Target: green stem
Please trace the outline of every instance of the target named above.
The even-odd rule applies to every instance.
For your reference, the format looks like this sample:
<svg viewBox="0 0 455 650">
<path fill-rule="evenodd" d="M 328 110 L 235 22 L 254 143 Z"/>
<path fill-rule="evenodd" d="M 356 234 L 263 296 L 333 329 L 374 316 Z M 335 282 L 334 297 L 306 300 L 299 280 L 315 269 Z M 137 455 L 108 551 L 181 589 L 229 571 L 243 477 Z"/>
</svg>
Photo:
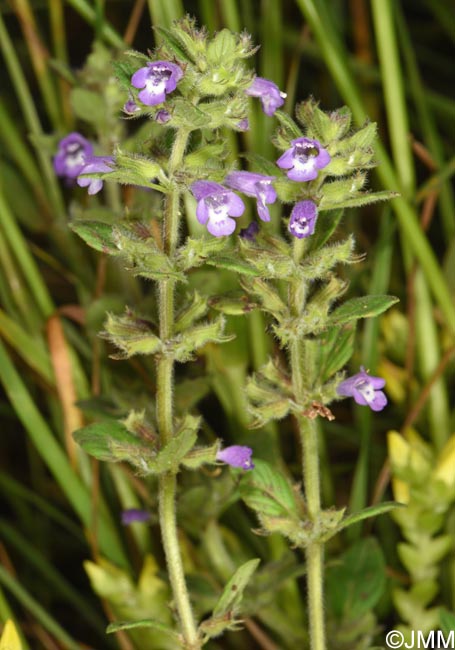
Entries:
<svg viewBox="0 0 455 650">
<path fill-rule="evenodd" d="M 161 474 L 159 484 L 159 511 L 161 532 L 171 586 L 181 625 L 185 648 L 195 650 L 200 647 L 200 643 L 187 588 L 179 544 L 176 517 L 176 505 L 177 479 L 174 472 Z M 162 446 L 167 444 L 173 436 L 173 402 L 174 362 L 172 358 L 163 355 L 157 359 L 157 418 Z M 178 189 L 174 189 L 166 196 L 163 233 L 163 243 L 165 252 L 172 257 L 176 251 L 178 240 L 180 194 Z M 175 280 L 165 279 L 159 282 L 160 336 L 162 341 L 168 340 L 173 336 L 174 322 L 174 304 Z M 169 179 L 181 164 L 188 139 L 188 132 L 183 129 L 177 132 L 168 167 Z"/>
<path fill-rule="evenodd" d="M 324 551 L 322 542 L 316 541 L 306 547 L 307 586 L 308 594 L 308 615 L 311 650 L 326 650 L 325 635 L 323 581 Z M 321 509 L 321 497 L 318 437 L 317 428 L 314 421 L 303 416 L 298 418 L 298 423 L 302 449 L 302 467 L 305 498 L 308 515 L 316 530 L 319 525 Z M 296 400 L 301 405 L 305 405 L 305 394 L 308 386 L 312 380 L 309 374 L 313 365 L 309 356 L 303 339 L 295 339 L 290 346 L 290 358 L 292 373 L 293 388 Z M 306 289 L 300 280 L 291 287 L 289 299 L 291 311 L 294 317 L 298 318 L 305 308 Z M 295 262 L 299 263 L 305 253 L 306 241 L 296 239 L 294 243 L 293 256 Z"/>
<path fill-rule="evenodd" d="M 96 27 L 97 19 L 97 13 L 95 10 L 87 0 L 67 0 L 67 3 L 89 24 Z M 122 38 L 109 23 L 105 20 L 102 25 L 100 31 L 100 35 L 102 36 L 106 43 L 121 50 L 124 50 L 125 44 Z"/>
<path fill-rule="evenodd" d="M 306 558 L 309 632 L 311 644 L 311 650 L 325 650 L 324 591 L 324 551 L 323 544 L 317 541 L 308 545 L 305 551 Z M 305 495 L 305 499 L 308 515 L 316 529 L 319 524 L 321 509 L 319 456 L 317 428 L 314 421 L 303 417 L 298 419 L 302 450 L 302 458 L 303 480 Z M 291 362 L 293 370 L 293 378 L 297 379 L 296 388 L 299 383 L 298 377 L 302 375 L 301 370 L 296 373 L 297 377 L 294 376 L 294 368 L 302 365 L 298 341 L 291 352 Z"/>
<path fill-rule="evenodd" d="M 324 591 L 324 551 L 323 544 L 318 541 L 309 545 L 306 549 L 306 558 L 308 601 L 308 613 L 311 650 L 325 650 Z M 299 421 L 303 458 L 302 456 L 303 478 L 307 510 L 310 518 L 317 528 L 321 512 L 319 456 L 317 430 L 314 421 L 306 418 Z"/>
<path fill-rule="evenodd" d="M 412 197 L 415 190 L 415 170 L 409 136 L 409 124 L 402 71 L 397 42 L 397 35 L 394 22 L 392 0 L 372 0 L 371 4 L 373 24 L 376 36 L 377 49 L 379 57 L 384 97 L 388 118 L 388 127 L 394 164 L 401 187 L 405 196 Z"/>
</svg>

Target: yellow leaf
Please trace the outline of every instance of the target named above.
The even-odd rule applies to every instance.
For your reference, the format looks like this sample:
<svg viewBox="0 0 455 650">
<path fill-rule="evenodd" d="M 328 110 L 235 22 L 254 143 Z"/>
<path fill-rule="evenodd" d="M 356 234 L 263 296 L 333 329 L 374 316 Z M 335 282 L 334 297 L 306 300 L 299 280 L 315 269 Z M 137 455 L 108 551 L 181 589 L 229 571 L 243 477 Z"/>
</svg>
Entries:
<svg viewBox="0 0 455 650">
<path fill-rule="evenodd" d="M 3 631 L 0 641 L 0 650 L 24 650 L 18 633 L 14 624 L 12 620 L 8 620 L 5 625 Z"/>
<path fill-rule="evenodd" d="M 404 504 L 408 504 L 410 500 L 410 489 L 408 484 L 400 479 L 396 478 L 392 478 L 392 489 L 395 501 Z"/>
<path fill-rule="evenodd" d="M 433 473 L 434 478 L 443 481 L 450 488 L 455 488 L 455 434 L 453 434 L 440 453 L 436 467 Z"/>
<path fill-rule="evenodd" d="M 423 448 L 417 444 L 417 433 L 409 442 L 399 433 L 395 431 L 389 431 L 387 436 L 388 448 L 388 452 L 394 474 L 404 470 L 409 470 L 419 477 L 421 483 L 429 473 L 431 469 L 429 459 L 425 457 Z"/>
</svg>

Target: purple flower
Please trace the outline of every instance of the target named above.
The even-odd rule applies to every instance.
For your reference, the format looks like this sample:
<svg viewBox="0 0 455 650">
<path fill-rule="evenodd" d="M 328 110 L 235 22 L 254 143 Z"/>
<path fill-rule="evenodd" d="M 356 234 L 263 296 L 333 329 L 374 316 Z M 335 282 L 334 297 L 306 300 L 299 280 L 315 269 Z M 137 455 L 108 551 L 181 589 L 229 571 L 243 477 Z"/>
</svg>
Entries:
<svg viewBox="0 0 455 650">
<path fill-rule="evenodd" d="M 260 98 L 263 111 L 267 116 L 272 116 L 276 110 L 284 104 L 284 100 L 286 97 L 286 93 L 281 92 L 276 84 L 269 80 L 256 76 L 251 85 L 246 90 L 247 95 Z"/>
<path fill-rule="evenodd" d="M 87 160 L 87 161 L 79 173 L 80 174 L 77 180 L 78 185 L 82 187 L 88 187 L 88 194 L 93 195 L 99 192 L 103 186 L 103 180 L 99 178 L 92 178 L 89 176 L 85 176 L 85 174 L 95 174 L 111 172 L 113 160 L 112 157 L 106 156 L 93 156 Z"/>
<path fill-rule="evenodd" d="M 257 222 L 254 221 L 249 224 L 247 228 L 243 229 L 240 230 L 239 236 L 244 239 L 251 241 L 254 241 L 259 231 L 259 226 Z"/>
<path fill-rule="evenodd" d="M 272 184 L 274 177 L 246 171 L 231 172 L 225 179 L 225 183 L 233 189 L 240 191 L 249 196 L 257 198 L 257 208 L 259 216 L 262 220 L 266 222 L 270 221 L 270 214 L 266 204 L 270 204 L 274 203 L 277 197 L 276 192 Z"/>
<path fill-rule="evenodd" d="M 122 524 L 126 526 L 137 522 L 141 523 L 148 522 L 151 517 L 150 513 L 144 510 L 138 509 L 128 509 L 123 511 L 121 517 Z"/>
<path fill-rule="evenodd" d="M 287 175 L 291 180 L 300 181 L 310 181 L 316 178 L 319 170 L 327 166 L 331 160 L 329 153 L 324 149 L 318 141 L 306 138 L 299 138 L 291 141 L 292 146 L 278 159 L 277 164 L 280 168 L 289 169 Z"/>
<path fill-rule="evenodd" d="M 143 89 L 138 93 L 138 97 L 145 105 L 152 106 L 162 103 L 166 100 L 166 95 L 174 91 L 178 82 L 183 77 L 183 70 L 177 65 L 167 61 L 156 61 L 147 63 L 146 67 L 141 68 L 134 73 L 131 79 L 132 85 L 138 89 Z"/>
<path fill-rule="evenodd" d="M 369 406 L 374 411 L 380 411 L 387 405 L 387 399 L 385 393 L 378 389 L 385 387 L 385 381 L 383 378 L 370 376 L 361 365 L 360 372 L 340 383 L 336 390 L 338 394 L 344 396 L 352 396 L 357 404 Z"/>
<path fill-rule="evenodd" d="M 238 122 L 236 126 L 238 130 L 244 132 L 249 130 L 249 121 L 246 117 Z"/>
<path fill-rule="evenodd" d="M 123 111 L 129 115 L 132 115 L 137 112 L 141 110 L 140 108 L 132 98 L 130 98 L 124 105 L 123 107 Z"/>
<path fill-rule="evenodd" d="M 167 111 L 163 109 L 161 109 L 156 113 L 155 118 L 156 122 L 160 124 L 164 124 L 168 122 L 171 118 L 171 114 Z"/>
<path fill-rule="evenodd" d="M 216 456 L 216 459 L 225 463 L 233 467 L 242 468 L 245 470 L 253 469 L 254 465 L 251 459 L 252 453 L 252 449 L 246 446 L 233 445 L 219 451 Z"/>
<path fill-rule="evenodd" d="M 316 204 L 310 200 L 305 200 L 296 204 L 291 213 L 288 229 L 292 235 L 300 239 L 313 235 L 318 213 Z"/>
<path fill-rule="evenodd" d="M 198 203 L 196 211 L 196 215 L 199 222 L 204 225 L 207 224 L 207 228 L 210 233 L 217 237 L 229 235 L 233 233 L 236 226 L 235 221 L 230 217 L 238 217 L 243 214 L 245 207 L 243 201 L 233 192 L 219 184 L 211 181 L 196 181 L 191 186 L 191 190 Z"/>
<path fill-rule="evenodd" d="M 80 174 L 81 170 L 85 164 L 87 158 L 91 156 L 93 152 L 93 147 L 91 143 L 80 134 L 76 132 L 72 132 L 59 142 L 57 153 L 53 161 L 54 168 L 57 175 L 69 179 L 74 179 Z"/>
</svg>

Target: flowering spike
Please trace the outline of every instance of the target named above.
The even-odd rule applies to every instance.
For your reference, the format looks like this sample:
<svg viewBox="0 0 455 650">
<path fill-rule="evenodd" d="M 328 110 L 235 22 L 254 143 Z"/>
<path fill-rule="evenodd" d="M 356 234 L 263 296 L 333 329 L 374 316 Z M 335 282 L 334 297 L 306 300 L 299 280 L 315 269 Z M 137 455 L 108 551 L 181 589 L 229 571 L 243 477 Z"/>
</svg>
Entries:
<svg viewBox="0 0 455 650">
<path fill-rule="evenodd" d="M 147 62 L 146 67 L 141 68 L 132 75 L 131 82 L 134 87 L 138 89 L 142 89 L 138 94 L 138 99 L 146 105 L 151 106 L 165 102 L 166 94 L 173 92 L 176 88 L 178 81 L 183 77 L 183 70 L 177 65 L 167 61 Z"/>
<path fill-rule="evenodd" d="M 290 233 L 294 236 L 300 239 L 305 238 L 313 234 L 315 227 L 318 213 L 316 204 L 310 200 L 305 200 L 296 204 L 292 211 L 288 228 Z"/>
<path fill-rule="evenodd" d="M 121 517 L 121 521 L 124 526 L 129 525 L 136 522 L 140 523 L 144 523 L 149 521 L 151 517 L 150 513 L 144 510 L 138 509 L 128 509 L 123 511 Z"/>
<path fill-rule="evenodd" d="M 103 186 L 103 180 L 99 178 L 93 178 L 84 175 L 89 174 L 95 174 L 111 172 L 113 160 L 112 157 L 106 156 L 96 157 L 98 156 L 93 156 L 87 160 L 87 161 L 79 173 L 80 174 L 77 180 L 78 185 L 82 187 L 88 187 L 88 194 L 93 195 L 99 192 Z"/>
<path fill-rule="evenodd" d="M 234 445 L 221 450 L 217 452 L 216 459 L 233 467 L 241 468 L 245 470 L 249 470 L 254 468 L 254 464 L 251 460 L 252 453 L 252 449 L 246 446 Z"/>
<path fill-rule="evenodd" d="M 378 389 L 385 387 L 385 381 L 383 378 L 370 376 L 361 365 L 360 372 L 340 383 L 337 389 L 337 393 L 342 396 L 348 396 L 353 397 L 357 404 L 369 406 L 374 411 L 381 411 L 387 404 L 387 399 L 385 393 Z"/>
<path fill-rule="evenodd" d="M 57 153 L 53 161 L 54 169 L 57 175 L 69 179 L 74 179 L 79 175 L 87 160 L 93 154 L 93 146 L 87 139 L 77 132 L 72 132 L 59 142 Z"/>
<path fill-rule="evenodd" d="M 331 160 L 329 153 L 322 146 L 319 141 L 306 138 L 298 138 L 291 141 L 292 146 L 278 159 L 277 164 L 280 168 L 288 169 L 287 175 L 291 180 L 300 181 L 310 181 L 316 178 L 319 170 L 327 166 Z"/>
<path fill-rule="evenodd" d="M 264 78 L 259 77 L 255 77 L 251 85 L 246 90 L 246 94 L 253 97 L 258 97 L 261 102 L 263 111 L 267 116 L 272 116 L 278 108 L 282 106 L 287 95 L 279 90 L 278 86 L 273 82 Z"/>
<path fill-rule="evenodd" d="M 196 211 L 196 215 L 199 222 L 204 225 L 207 224 L 207 228 L 210 233 L 217 237 L 229 235 L 233 233 L 235 229 L 235 221 L 231 217 L 238 217 L 243 214 L 245 207 L 243 202 L 237 195 L 220 184 L 210 181 L 196 181 L 191 186 L 191 190 L 198 203 Z"/>
<path fill-rule="evenodd" d="M 225 183 L 233 189 L 240 191 L 249 196 L 255 197 L 257 201 L 257 208 L 259 216 L 262 220 L 266 222 L 270 221 L 270 214 L 266 204 L 271 204 L 275 202 L 277 195 L 272 183 L 274 177 L 246 171 L 231 172 L 225 179 Z"/>
</svg>

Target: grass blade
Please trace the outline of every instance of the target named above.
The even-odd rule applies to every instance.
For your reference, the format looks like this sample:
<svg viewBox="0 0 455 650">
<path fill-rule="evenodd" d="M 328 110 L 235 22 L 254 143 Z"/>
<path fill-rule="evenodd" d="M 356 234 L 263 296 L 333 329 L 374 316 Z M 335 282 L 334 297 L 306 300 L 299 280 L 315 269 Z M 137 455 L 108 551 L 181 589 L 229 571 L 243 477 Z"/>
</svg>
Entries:
<svg viewBox="0 0 455 650">
<path fill-rule="evenodd" d="M 91 527 L 93 519 L 91 497 L 88 491 L 74 472 L 69 463 L 67 458 L 53 436 L 44 419 L 32 400 L 30 395 L 11 361 L 5 348 L 0 340 L 0 380 L 18 417 L 47 466 L 74 509 L 78 514 L 86 527 Z M 116 532 L 107 514 L 101 514 L 98 521 L 99 542 L 102 552 L 113 561 L 123 567 L 128 564 Z"/>
</svg>

